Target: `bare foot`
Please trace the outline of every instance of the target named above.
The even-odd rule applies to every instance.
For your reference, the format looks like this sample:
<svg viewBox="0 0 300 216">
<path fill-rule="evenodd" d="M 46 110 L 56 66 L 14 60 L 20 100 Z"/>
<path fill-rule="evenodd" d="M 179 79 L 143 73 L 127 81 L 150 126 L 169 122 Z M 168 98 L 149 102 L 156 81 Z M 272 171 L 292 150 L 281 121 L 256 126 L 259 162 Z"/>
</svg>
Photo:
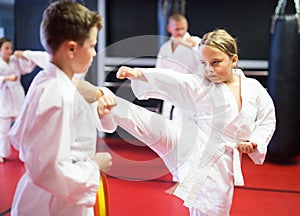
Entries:
<svg viewBox="0 0 300 216">
<path fill-rule="evenodd" d="M 165 191 L 167 194 L 174 194 L 174 193 L 176 189 L 179 185 L 179 184 L 177 181 L 174 185 Z"/>
<path fill-rule="evenodd" d="M 0 157 L 0 163 L 4 163 L 4 158 Z"/>
</svg>

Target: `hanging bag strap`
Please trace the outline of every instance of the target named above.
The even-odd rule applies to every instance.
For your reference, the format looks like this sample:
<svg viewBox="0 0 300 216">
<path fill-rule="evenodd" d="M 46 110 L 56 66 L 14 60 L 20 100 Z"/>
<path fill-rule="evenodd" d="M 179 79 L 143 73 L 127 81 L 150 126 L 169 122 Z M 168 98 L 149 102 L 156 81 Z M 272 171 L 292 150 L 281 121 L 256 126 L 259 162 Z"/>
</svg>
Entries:
<svg viewBox="0 0 300 216">
<path fill-rule="evenodd" d="M 294 0 L 295 4 L 296 12 L 296 17 L 298 21 L 298 32 L 300 35 L 300 0 Z"/>
<path fill-rule="evenodd" d="M 285 14 L 285 9 L 287 2 L 287 0 L 279 0 L 277 5 L 275 9 L 274 15 L 272 16 L 277 16 Z"/>
<path fill-rule="evenodd" d="M 275 11 L 272 17 L 272 21 L 271 28 L 270 32 L 273 34 L 274 32 L 275 24 L 277 20 L 280 16 L 285 15 L 285 9 L 287 4 L 287 0 L 278 0 L 277 7 L 276 5 Z M 298 32 L 300 35 L 300 0 L 294 0 L 294 1 L 296 12 L 295 16 L 298 22 Z"/>
<path fill-rule="evenodd" d="M 299 18 L 300 14 L 300 0 L 294 0 L 295 4 L 296 12 L 296 14 Z"/>
</svg>

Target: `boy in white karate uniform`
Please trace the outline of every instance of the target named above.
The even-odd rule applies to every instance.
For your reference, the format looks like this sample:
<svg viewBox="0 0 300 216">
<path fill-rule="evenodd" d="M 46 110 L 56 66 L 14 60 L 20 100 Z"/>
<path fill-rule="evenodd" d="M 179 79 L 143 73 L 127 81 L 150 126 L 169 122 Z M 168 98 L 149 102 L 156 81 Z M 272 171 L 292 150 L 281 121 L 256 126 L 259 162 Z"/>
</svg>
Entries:
<svg viewBox="0 0 300 216">
<path fill-rule="evenodd" d="M 39 72 L 31 84 L 20 114 L 9 133 L 9 137 L 15 148 L 20 151 L 20 158 L 24 163 L 26 170 L 19 182 L 16 190 L 10 215 L 26 216 L 57 215 L 94 216 L 93 207 L 100 182 L 100 170 L 106 172 L 112 164 L 110 153 L 96 153 L 96 142 L 97 136 L 96 127 L 101 130 L 101 124 L 99 120 L 95 121 L 109 111 L 113 104 L 109 97 L 103 96 L 103 91 L 98 92 L 99 103 L 88 104 L 77 90 L 72 81 L 73 74 L 86 72 L 90 65 L 96 53 L 94 48 L 97 42 L 97 35 L 102 26 L 102 19 L 96 12 L 92 12 L 80 4 L 69 1 L 58 1 L 51 4 L 44 12 L 41 27 L 41 40 L 44 47 L 49 54 L 49 61 L 43 71 Z"/>
</svg>

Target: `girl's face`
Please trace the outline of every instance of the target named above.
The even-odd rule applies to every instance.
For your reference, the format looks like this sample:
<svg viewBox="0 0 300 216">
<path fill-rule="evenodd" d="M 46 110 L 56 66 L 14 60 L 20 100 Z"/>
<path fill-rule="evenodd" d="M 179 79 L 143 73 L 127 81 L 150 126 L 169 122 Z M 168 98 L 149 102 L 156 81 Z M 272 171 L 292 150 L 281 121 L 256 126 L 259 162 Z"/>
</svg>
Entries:
<svg viewBox="0 0 300 216">
<path fill-rule="evenodd" d="M 202 45 L 199 50 L 200 54 L 200 61 L 204 74 L 205 77 L 212 82 L 216 83 L 220 83 L 222 82 L 224 83 L 232 81 L 234 75 L 232 71 L 232 69 L 236 67 L 237 66 L 238 56 L 236 55 L 232 57 L 229 57 L 228 55 L 216 48 L 207 46 L 206 45 Z"/>
<path fill-rule="evenodd" d="M 4 60 L 8 60 L 12 54 L 13 52 L 12 42 L 8 41 L 9 42 L 4 42 L 1 47 L 0 50 L 0 54 L 2 59 Z"/>
</svg>

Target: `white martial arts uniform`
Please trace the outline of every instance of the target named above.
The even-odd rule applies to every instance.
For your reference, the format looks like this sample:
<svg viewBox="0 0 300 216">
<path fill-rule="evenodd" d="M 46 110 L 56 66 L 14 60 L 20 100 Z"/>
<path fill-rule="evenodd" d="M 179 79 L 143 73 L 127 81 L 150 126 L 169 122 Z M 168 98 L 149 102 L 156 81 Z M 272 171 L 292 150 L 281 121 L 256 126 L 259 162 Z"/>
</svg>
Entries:
<svg viewBox="0 0 300 216">
<path fill-rule="evenodd" d="M 198 43 L 199 45 L 201 39 L 200 38 L 196 36 L 192 36 L 193 39 L 197 44 L 192 48 L 190 48 L 181 44 L 178 45 L 174 51 L 172 49 L 173 37 L 162 45 L 157 56 L 156 67 L 161 68 L 170 69 L 174 69 L 172 70 L 176 71 L 189 74 L 194 73 L 199 70 L 199 64 Z M 189 33 L 186 33 L 183 38 L 184 41 L 190 37 L 191 37 Z"/>
<path fill-rule="evenodd" d="M 232 199 L 234 185 L 244 185 L 241 169 L 240 154 L 236 147 L 238 142 L 248 140 L 258 144 L 253 153 L 248 154 L 255 164 L 262 164 L 265 158 L 268 144 L 275 130 L 275 111 L 273 102 L 268 93 L 257 80 L 245 77 L 241 70 L 234 70 L 241 78 L 242 109 L 238 111 L 237 103 L 232 93 L 226 84 L 222 83 L 216 84 L 209 81 L 199 75 L 185 74 L 158 69 L 142 69 L 148 82 L 132 80 L 132 87 L 135 94 L 139 99 L 158 98 L 172 102 L 182 110 L 182 125 L 166 119 L 159 115 L 136 106 L 118 98 L 118 104 L 112 111 L 116 123 L 148 145 L 170 166 L 179 167 L 180 183 L 174 194 L 184 200 L 184 205 L 190 208 L 190 214 L 194 216 L 205 215 L 216 215 L 220 216 L 229 215 Z M 190 169 L 181 171 L 181 164 L 191 163 Z"/>
<path fill-rule="evenodd" d="M 34 69 L 35 65 L 33 62 L 21 58 L 17 58 L 13 55 L 11 55 L 8 64 L 0 57 L 0 157 L 6 157 L 10 155 L 11 151 L 11 147 L 9 142 L 7 138 L 7 134 L 10 128 L 13 121 L 18 115 L 25 97 L 25 93 L 22 85 L 20 81 L 20 76 L 29 73 Z M 17 75 L 18 77 L 16 81 L 8 81 L 4 82 L 4 77 L 9 75 Z"/>
<path fill-rule="evenodd" d="M 173 69 L 172 70 L 188 74 L 195 73 L 199 71 L 200 61 L 199 63 L 198 45 L 201 39 L 196 36 L 191 36 L 197 44 L 192 48 L 179 44 L 173 52 L 173 48 L 172 50 L 173 37 L 162 45 L 157 56 L 157 58 L 155 68 Z M 169 102 L 163 103 L 162 113 L 166 118 L 170 118 L 170 112 L 172 105 Z M 181 116 L 180 111 L 175 108 L 174 107 L 172 116 L 172 120 L 181 121 Z M 191 37 L 188 32 L 184 35 L 183 40 L 185 40 Z"/>
<path fill-rule="evenodd" d="M 41 71 L 34 79 L 30 87 L 20 114 L 9 133 L 9 139 L 13 143 L 14 147 L 20 151 L 20 158 L 25 164 L 26 171 L 19 182 L 15 194 L 11 211 L 11 215 L 38 216 L 57 216 L 61 215 L 84 216 L 88 215 L 93 216 L 93 206 L 95 202 L 97 190 L 99 186 L 100 176 L 99 168 L 96 162 L 90 159 L 95 155 L 97 133 L 96 128 L 101 129 L 101 124 L 99 120 L 96 107 L 97 103 L 89 105 L 79 93 L 70 79 L 58 68 L 54 64 L 49 63 L 44 71 Z"/>
<path fill-rule="evenodd" d="M 35 63 L 38 66 L 43 69 L 45 69 L 48 64 L 49 60 L 49 54 L 45 51 L 36 51 L 26 50 L 23 52 L 23 56 L 28 59 Z"/>
<path fill-rule="evenodd" d="M 198 45 L 201 39 L 195 35 L 191 37 L 197 44 L 192 48 L 179 44 L 173 52 L 172 45 L 174 38 L 172 37 L 162 45 L 159 51 L 156 62 L 156 68 L 172 69 L 172 70 L 188 74 L 195 73 L 199 71 L 200 61 L 199 63 Z M 162 106 L 162 115 L 169 119 L 179 122 L 181 122 L 181 114 L 180 110 L 170 103 L 166 101 L 163 101 Z M 178 182 L 179 178 L 177 170 L 170 170 L 172 173 L 174 181 Z M 182 39 L 184 40 L 188 39 L 191 35 L 187 32 Z"/>
</svg>

